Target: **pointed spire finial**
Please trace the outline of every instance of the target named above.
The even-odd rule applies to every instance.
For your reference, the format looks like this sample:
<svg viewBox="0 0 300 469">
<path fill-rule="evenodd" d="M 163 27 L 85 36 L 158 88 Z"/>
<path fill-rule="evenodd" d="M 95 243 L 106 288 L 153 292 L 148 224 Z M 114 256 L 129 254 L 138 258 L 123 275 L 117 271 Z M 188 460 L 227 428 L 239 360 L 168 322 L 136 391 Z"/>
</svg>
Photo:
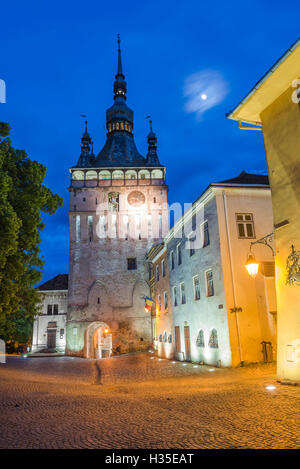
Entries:
<svg viewBox="0 0 300 469">
<path fill-rule="evenodd" d="M 120 44 L 121 40 L 120 39 L 120 34 L 117 35 L 118 49 L 118 66 L 116 78 L 119 76 L 124 77 L 122 69 L 121 51 Z"/>
</svg>

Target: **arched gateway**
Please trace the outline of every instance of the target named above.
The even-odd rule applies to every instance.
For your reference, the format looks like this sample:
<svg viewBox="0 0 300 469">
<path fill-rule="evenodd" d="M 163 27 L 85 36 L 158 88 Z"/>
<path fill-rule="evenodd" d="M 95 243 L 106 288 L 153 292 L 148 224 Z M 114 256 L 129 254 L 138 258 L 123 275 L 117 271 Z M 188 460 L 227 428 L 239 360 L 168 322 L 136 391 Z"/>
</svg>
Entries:
<svg viewBox="0 0 300 469">
<path fill-rule="evenodd" d="M 111 356 L 112 352 L 112 335 L 107 323 L 97 321 L 92 323 L 86 328 L 84 340 L 84 354 L 85 358 L 95 358 L 99 359 Z"/>
</svg>

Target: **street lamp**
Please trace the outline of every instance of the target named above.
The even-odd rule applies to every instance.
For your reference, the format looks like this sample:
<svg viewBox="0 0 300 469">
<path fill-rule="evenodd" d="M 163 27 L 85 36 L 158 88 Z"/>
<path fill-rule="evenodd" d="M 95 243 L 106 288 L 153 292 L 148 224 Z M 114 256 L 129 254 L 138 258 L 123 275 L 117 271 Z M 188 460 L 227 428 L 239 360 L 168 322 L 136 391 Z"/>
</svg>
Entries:
<svg viewBox="0 0 300 469">
<path fill-rule="evenodd" d="M 254 255 L 250 252 L 248 255 L 248 257 L 245 266 L 250 276 L 254 277 L 253 278 L 257 275 L 258 271 L 259 264 Z"/>
<path fill-rule="evenodd" d="M 245 266 L 250 276 L 254 277 L 255 278 L 258 272 L 259 264 L 259 263 L 255 258 L 254 254 L 251 251 L 252 246 L 256 244 L 263 244 L 271 249 L 273 257 L 274 255 L 275 257 L 275 253 L 273 248 L 270 243 L 271 242 L 273 238 L 274 232 L 271 233 L 255 241 L 250 243 L 250 250 L 248 254 L 247 259 Z"/>
</svg>

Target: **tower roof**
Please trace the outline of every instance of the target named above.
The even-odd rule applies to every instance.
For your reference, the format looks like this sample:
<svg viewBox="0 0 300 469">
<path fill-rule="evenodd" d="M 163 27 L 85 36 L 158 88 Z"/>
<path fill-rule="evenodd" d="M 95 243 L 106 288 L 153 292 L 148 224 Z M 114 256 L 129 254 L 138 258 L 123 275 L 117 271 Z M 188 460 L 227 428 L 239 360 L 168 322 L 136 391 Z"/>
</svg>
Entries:
<svg viewBox="0 0 300 469">
<path fill-rule="evenodd" d="M 120 167 L 125 166 L 144 166 L 146 162 L 145 158 L 139 153 L 136 147 L 133 136 L 133 111 L 126 105 L 126 96 L 127 88 L 124 74 L 123 73 L 121 52 L 120 43 L 120 37 L 118 34 L 118 59 L 117 72 L 114 83 L 114 103 L 106 112 L 106 126 L 108 131 L 106 141 L 104 146 L 97 156 L 94 164 L 99 167 L 104 166 Z"/>
</svg>

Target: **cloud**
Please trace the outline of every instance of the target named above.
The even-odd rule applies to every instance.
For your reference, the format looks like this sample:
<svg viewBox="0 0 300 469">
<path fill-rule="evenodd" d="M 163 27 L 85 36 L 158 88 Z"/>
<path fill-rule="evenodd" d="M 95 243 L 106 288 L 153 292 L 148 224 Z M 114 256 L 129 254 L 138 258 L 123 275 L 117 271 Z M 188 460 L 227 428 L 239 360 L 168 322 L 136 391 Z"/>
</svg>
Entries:
<svg viewBox="0 0 300 469">
<path fill-rule="evenodd" d="M 184 85 L 184 95 L 186 98 L 185 111 L 189 113 L 196 113 L 197 117 L 200 118 L 204 112 L 222 102 L 228 93 L 228 86 L 219 71 L 209 70 L 205 70 L 188 76 Z"/>
</svg>

